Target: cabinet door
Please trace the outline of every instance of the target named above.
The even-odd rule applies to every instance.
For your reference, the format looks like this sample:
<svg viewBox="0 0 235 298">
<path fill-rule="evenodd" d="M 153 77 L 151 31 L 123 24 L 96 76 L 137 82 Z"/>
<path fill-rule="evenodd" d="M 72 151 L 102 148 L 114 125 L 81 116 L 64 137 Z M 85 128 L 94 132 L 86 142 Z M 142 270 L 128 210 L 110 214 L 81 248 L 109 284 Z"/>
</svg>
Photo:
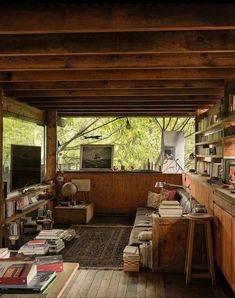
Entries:
<svg viewBox="0 0 235 298">
<path fill-rule="evenodd" d="M 231 269 L 231 265 L 232 245 L 232 216 L 223 210 L 222 210 L 221 214 L 222 230 L 221 228 L 222 253 L 221 263 L 223 272 L 228 281 L 231 283 L 231 274 L 232 276 Z"/>
<path fill-rule="evenodd" d="M 232 255 L 231 259 L 232 257 L 231 264 L 232 265 L 231 272 L 232 270 L 231 275 L 232 280 L 231 281 L 231 286 L 234 292 L 235 292 L 235 219 L 233 216 L 232 221 Z"/>
<path fill-rule="evenodd" d="M 222 250 L 221 230 L 222 225 L 221 220 L 221 215 L 222 209 L 220 208 L 215 204 L 213 204 L 214 214 L 214 221 L 215 233 L 214 237 L 215 241 L 215 261 L 218 267 L 221 268 L 221 254 Z"/>
</svg>

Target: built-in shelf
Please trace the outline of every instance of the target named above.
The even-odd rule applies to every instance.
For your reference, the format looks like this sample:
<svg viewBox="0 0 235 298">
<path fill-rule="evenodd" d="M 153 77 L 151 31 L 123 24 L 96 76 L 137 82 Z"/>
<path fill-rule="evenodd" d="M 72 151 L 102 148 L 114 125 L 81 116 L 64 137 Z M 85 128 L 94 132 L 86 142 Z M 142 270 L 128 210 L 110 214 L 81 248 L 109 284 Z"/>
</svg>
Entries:
<svg viewBox="0 0 235 298">
<path fill-rule="evenodd" d="M 219 155 L 196 155 L 196 157 L 203 158 L 210 158 L 208 157 L 213 158 L 223 158 L 223 156 Z"/>
<path fill-rule="evenodd" d="M 36 210 L 40 208 L 41 207 L 45 206 L 51 200 L 41 200 L 43 201 L 39 201 L 36 203 L 32 204 L 26 208 L 25 209 L 24 211 L 15 213 L 15 214 L 7 218 L 3 221 L 3 225 L 9 224 L 10 223 Z"/>
<path fill-rule="evenodd" d="M 38 186 L 38 188 L 27 192 L 23 194 L 19 191 L 14 191 L 8 194 L 6 198 L 5 197 L 5 202 L 12 201 L 16 200 L 23 197 L 31 195 L 37 195 L 42 194 L 47 190 L 55 186 L 53 185 L 55 184 L 50 184 L 46 185 L 42 185 Z"/>
<path fill-rule="evenodd" d="M 220 121 L 216 123 L 214 123 L 214 124 L 210 126 L 205 129 L 195 132 L 196 136 L 198 134 L 202 134 L 211 132 L 212 133 L 223 129 L 223 125 L 224 121 Z"/>
<path fill-rule="evenodd" d="M 203 142 L 199 142 L 194 145 L 198 146 L 204 145 L 217 144 L 222 144 L 222 140 L 220 139 L 221 140 L 207 141 Z"/>
</svg>

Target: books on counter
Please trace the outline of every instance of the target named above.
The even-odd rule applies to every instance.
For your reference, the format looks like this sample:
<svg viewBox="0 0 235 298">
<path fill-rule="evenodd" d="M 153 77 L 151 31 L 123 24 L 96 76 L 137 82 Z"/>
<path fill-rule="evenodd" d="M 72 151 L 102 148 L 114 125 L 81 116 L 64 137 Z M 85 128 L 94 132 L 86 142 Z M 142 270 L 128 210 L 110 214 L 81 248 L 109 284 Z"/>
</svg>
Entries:
<svg viewBox="0 0 235 298">
<path fill-rule="evenodd" d="M 0 263 L 0 285 L 27 285 L 34 277 L 37 273 L 37 269 L 36 265 L 27 263 L 20 263 L 6 262 L 2 262 L 4 263 Z"/>
<path fill-rule="evenodd" d="M 182 216 L 183 209 L 182 206 L 179 205 L 177 201 L 176 202 L 172 201 L 168 201 L 174 203 L 162 204 L 159 207 L 159 213 L 161 217 L 178 217 Z"/>
<path fill-rule="evenodd" d="M 35 263 L 37 266 L 37 271 L 49 271 L 62 272 L 63 270 L 63 260 L 62 255 L 56 255 L 52 256 L 44 256 L 36 257 L 35 259 Z"/>
<path fill-rule="evenodd" d="M 0 285 L 0 292 L 3 293 L 30 293 L 44 292 L 53 281 L 55 280 L 56 276 L 56 272 L 52 271 L 45 271 L 47 272 L 40 271 L 42 272 L 37 272 L 37 273 L 30 282 L 26 285 L 20 284 L 22 285 Z"/>
<path fill-rule="evenodd" d="M 53 229 L 49 230 L 44 230 L 40 231 L 39 235 L 35 237 L 37 238 L 34 239 L 61 239 L 63 238 L 65 234 L 65 230 L 61 229 Z"/>
<path fill-rule="evenodd" d="M 10 250 L 9 252 L 8 248 L 0 248 L 0 258 L 1 258 L 5 259 L 10 257 Z"/>
<path fill-rule="evenodd" d="M 47 241 L 46 240 L 42 240 L 44 241 L 38 243 L 38 241 L 36 242 L 33 241 L 35 240 L 30 240 L 30 241 L 26 243 L 20 248 L 19 253 L 22 253 L 26 255 L 42 255 L 46 254 L 49 250 L 49 245 Z"/>
</svg>

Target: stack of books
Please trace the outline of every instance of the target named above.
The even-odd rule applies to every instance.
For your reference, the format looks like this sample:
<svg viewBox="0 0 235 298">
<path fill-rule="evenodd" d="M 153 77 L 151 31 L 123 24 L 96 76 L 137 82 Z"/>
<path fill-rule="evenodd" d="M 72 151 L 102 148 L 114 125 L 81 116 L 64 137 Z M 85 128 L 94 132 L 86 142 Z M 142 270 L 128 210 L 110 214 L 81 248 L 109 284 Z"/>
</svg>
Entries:
<svg viewBox="0 0 235 298">
<path fill-rule="evenodd" d="M 56 277 L 56 272 L 52 271 L 47 271 L 37 272 L 37 267 L 35 264 L 15 262 L 2 262 L 0 265 L 0 293 L 28 293 L 43 292 Z"/>
<path fill-rule="evenodd" d="M 134 246 L 126 246 L 123 252 L 124 267 L 123 268 L 124 271 L 133 271 L 138 272 L 139 270 L 140 260 L 139 251 L 138 247 Z"/>
<path fill-rule="evenodd" d="M 0 257 L 1 259 L 5 259 L 10 257 L 10 250 L 9 252 L 8 248 L 0 248 Z"/>
<path fill-rule="evenodd" d="M 182 216 L 183 209 L 180 205 L 178 201 L 162 201 L 162 202 L 159 207 L 159 213 L 161 217 L 178 217 Z"/>
<path fill-rule="evenodd" d="M 53 229 L 49 230 L 44 230 L 40 231 L 40 232 L 38 236 L 37 235 L 35 239 L 63 239 L 63 238 L 65 235 L 65 230 L 61 229 Z"/>
<path fill-rule="evenodd" d="M 63 270 L 63 260 L 62 255 L 55 255 L 53 256 L 41 256 L 35 257 L 35 263 L 37 266 L 37 271 L 49 271 L 62 272 Z"/>
<path fill-rule="evenodd" d="M 61 239 L 50 239 L 52 240 L 48 240 L 49 248 L 49 252 L 55 254 L 56 254 L 62 251 L 65 247 L 64 241 Z"/>
<path fill-rule="evenodd" d="M 20 248 L 19 253 L 23 253 L 25 255 L 45 255 L 49 250 L 49 245 L 47 241 L 46 240 L 38 239 L 34 239 L 36 240 L 31 240 L 26 243 Z"/>
</svg>

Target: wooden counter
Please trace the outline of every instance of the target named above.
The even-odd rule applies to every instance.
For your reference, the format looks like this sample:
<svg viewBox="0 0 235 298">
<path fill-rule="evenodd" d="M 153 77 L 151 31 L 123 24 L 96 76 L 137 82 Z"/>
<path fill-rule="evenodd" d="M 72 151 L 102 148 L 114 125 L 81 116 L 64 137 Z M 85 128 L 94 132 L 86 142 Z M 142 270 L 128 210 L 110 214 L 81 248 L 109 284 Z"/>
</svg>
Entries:
<svg viewBox="0 0 235 298">
<path fill-rule="evenodd" d="M 183 184 L 187 186 L 187 185 L 191 184 L 191 194 L 197 201 L 206 206 L 209 213 L 213 214 L 215 218 L 214 223 L 214 242 L 215 260 L 217 265 L 221 270 L 229 283 L 234 292 L 235 290 L 235 194 L 230 193 L 228 189 L 224 189 L 220 186 L 214 184 L 212 185 L 207 182 L 208 177 L 202 177 L 197 175 L 187 174 L 183 174 Z"/>
</svg>

